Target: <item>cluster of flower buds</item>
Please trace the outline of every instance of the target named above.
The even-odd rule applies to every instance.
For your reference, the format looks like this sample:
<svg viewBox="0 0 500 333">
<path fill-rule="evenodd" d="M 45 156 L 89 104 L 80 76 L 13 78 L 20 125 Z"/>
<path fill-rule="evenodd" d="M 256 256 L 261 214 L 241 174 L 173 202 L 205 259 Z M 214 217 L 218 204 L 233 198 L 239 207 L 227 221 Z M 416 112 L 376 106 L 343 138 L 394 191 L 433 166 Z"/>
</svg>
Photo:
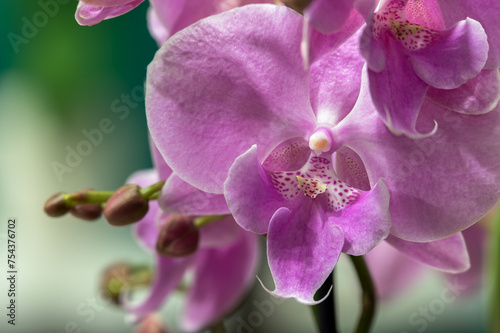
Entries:
<svg viewBox="0 0 500 333">
<path fill-rule="evenodd" d="M 122 226 L 134 223 L 140 221 L 147 213 L 149 209 L 149 200 L 156 199 L 165 181 L 161 181 L 143 189 L 136 185 L 132 184 L 128 184 L 123 186 L 114 192 L 101 192 L 90 189 L 86 189 L 73 193 L 69 194 L 61 192 L 55 194 L 46 201 L 44 208 L 45 213 L 52 217 L 59 217 L 64 215 L 69 212 L 76 217 L 85 220 L 96 220 L 103 214 L 108 223 L 114 226 Z"/>
</svg>

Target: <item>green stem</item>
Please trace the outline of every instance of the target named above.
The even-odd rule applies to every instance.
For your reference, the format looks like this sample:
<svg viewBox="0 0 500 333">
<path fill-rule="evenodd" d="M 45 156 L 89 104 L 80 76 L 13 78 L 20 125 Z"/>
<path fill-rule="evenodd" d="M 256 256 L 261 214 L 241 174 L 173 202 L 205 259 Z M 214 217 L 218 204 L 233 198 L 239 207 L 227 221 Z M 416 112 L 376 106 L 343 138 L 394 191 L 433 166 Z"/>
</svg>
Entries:
<svg viewBox="0 0 500 333">
<path fill-rule="evenodd" d="M 69 194 L 64 195 L 67 206 L 71 207 L 79 203 L 104 203 L 115 193 L 112 191 L 88 191 L 84 192 L 77 192 Z"/>
<path fill-rule="evenodd" d="M 140 190 L 142 196 L 146 199 L 150 199 L 152 195 L 153 195 L 160 192 L 162 188 L 165 183 L 164 179 L 163 181 L 158 182 L 148 187 L 144 188 Z"/>
<path fill-rule="evenodd" d="M 228 216 L 229 215 L 205 215 L 207 216 L 202 216 L 195 219 L 194 220 L 194 225 L 198 228 L 200 228 L 207 225 L 211 223 L 222 219 Z"/>
<path fill-rule="evenodd" d="M 363 257 L 361 256 L 349 256 L 353 262 L 362 290 L 362 312 L 358 322 L 358 325 L 355 332 L 358 333 L 365 333 L 369 332 L 374 318 L 376 307 L 376 293 L 372 279 L 369 270 Z"/>
<path fill-rule="evenodd" d="M 491 332 L 500 332 L 500 263 L 500 212 L 497 210 L 493 220 L 492 227 L 492 238 L 490 243 L 491 245 L 490 266 L 491 272 L 492 289 L 490 294 L 491 296 L 490 302 L 491 306 L 490 313 L 490 318 Z"/>
</svg>

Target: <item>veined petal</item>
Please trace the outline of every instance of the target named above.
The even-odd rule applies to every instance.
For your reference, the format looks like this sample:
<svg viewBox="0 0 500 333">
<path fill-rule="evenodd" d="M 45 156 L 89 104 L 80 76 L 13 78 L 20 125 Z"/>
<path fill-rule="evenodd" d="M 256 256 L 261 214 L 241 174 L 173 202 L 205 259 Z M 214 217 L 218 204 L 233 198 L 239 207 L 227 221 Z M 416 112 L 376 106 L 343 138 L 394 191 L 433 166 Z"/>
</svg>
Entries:
<svg viewBox="0 0 500 333">
<path fill-rule="evenodd" d="M 483 114 L 488 112 L 495 108 L 500 99 L 500 78 L 499 71 L 496 67 L 495 69 L 484 69 L 475 77 L 467 81 L 466 83 L 455 89 L 447 90 L 430 87 L 427 93 L 426 98 L 448 109 L 465 114 Z"/>
<path fill-rule="evenodd" d="M 350 15 L 353 10 L 353 4 L 355 0 L 338 0 L 334 1 L 328 0 L 314 0 L 304 11 L 304 16 L 315 29 L 324 34 L 331 34 L 342 29 L 348 20 Z"/>
<path fill-rule="evenodd" d="M 368 75 L 370 82 L 370 89 L 373 102 L 379 115 L 391 131 L 396 135 L 403 134 L 412 138 L 421 138 L 427 135 L 420 133 L 416 130 L 416 123 L 421 106 L 428 88 L 428 85 L 417 76 L 408 59 L 408 56 L 401 50 L 401 46 L 396 43 L 392 38 L 386 37 L 387 46 L 386 51 L 386 62 L 385 67 L 381 72 L 376 72 L 368 69 Z"/>
<path fill-rule="evenodd" d="M 454 0 L 436 0 L 441 12 L 442 17 L 446 27 L 451 27 L 461 20 L 463 20 L 469 17 L 480 22 L 488 37 L 489 50 L 488 51 L 488 59 L 485 66 L 487 68 L 495 68 L 500 66 L 500 29 L 498 29 L 498 17 L 500 13 L 500 2 L 495 0 L 462 0 L 459 4 Z"/>
<path fill-rule="evenodd" d="M 464 239 L 461 233 L 456 234 L 436 241 L 422 243 L 405 241 L 390 234 L 386 241 L 400 251 L 406 254 L 412 258 L 422 263 L 437 269 L 447 272 L 457 273 L 466 271 L 470 266 L 469 257 Z"/>
<path fill-rule="evenodd" d="M 150 313 L 160 308 L 163 304 L 165 300 L 178 286 L 185 271 L 194 261 L 195 254 L 190 256 L 181 258 L 171 258 L 156 256 L 156 270 L 154 280 L 151 289 L 147 298 L 138 304 L 126 304 L 125 307 L 127 311 L 131 314 L 134 320 L 139 320 Z"/>
<path fill-rule="evenodd" d="M 450 236 L 468 227 L 481 218 L 497 201 L 500 195 L 500 157 L 498 145 L 500 141 L 500 110 L 498 106 L 492 111 L 482 116 L 468 116 L 444 109 L 429 101 L 425 101 L 420 113 L 419 125 L 422 130 L 427 131 L 434 126 L 434 119 L 438 122 L 439 126 L 434 136 L 421 140 L 413 140 L 392 135 L 375 114 L 368 91 L 369 89 L 365 74 L 362 80 L 362 87 L 359 100 L 353 110 L 337 127 L 337 138 L 360 156 L 372 185 L 381 178 L 385 178 L 390 197 L 390 210 L 392 222 L 391 234 L 406 240 L 422 242 L 435 240 Z"/>
<path fill-rule="evenodd" d="M 153 139 L 167 162 L 180 178 L 207 192 L 221 193 L 229 169 L 235 159 L 256 143 L 259 148 L 259 156 L 264 157 L 279 143 L 291 137 L 303 136 L 315 127 L 314 115 L 309 104 L 307 71 L 303 69 L 299 51 L 302 21 L 301 16 L 292 10 L 282 6 L 262 5 L 248 5 L 198 22 L 169 39 L 157 53 L 148 70 L 146 106 L 148 123 Z"/>
<path fill-rule="evenodd" d="M 328 221 L 342 229 L 344 236 L 344 243 L 342 252 L 352 255 L 363 255 L 371 250 L 384 239 L 389 235 L 391 223 L 389 211 L 389 194 L 383 181 L 380 179 L 373 189 L 367 192 L 361 192 L 360 198 L 354 203 L 348 206 L 344 209 L 334 213 L 329 217 Z"/>
<path fill-rule="evenodd" d="M 361 72 L 364 64 L 364 60 L 359 53 L 359 38 L 361 31 L 359 31 L 341 46 L 324 57 L 311 66 L 310 89 L 310 98 L 312 107 L 315 112 L 318 123 L 324 124 L 335 125 L 348 114 L 353 107 L 359 94 L 361 77 Z"/>
<path fill-rule="evenodd" d="M 229 214 L 229 212 L 224 195 L 204 192 L 196 188 L 182 180 L 173 173 L 168 179 L 163 188 L 158 201 L 163 210 L 167 212 L 188 215 L 210 215 Z"/>
<path fill-rule="evenodd" d="M 257 236 L 249 232 L 240 229 L 239 235 L 232 244 L 224 247 L 200 250 L 195 263 L 196 267 L 193 283 L 188 293 L 181 324 L 183 329 L 190 332 L 198 331 L 221 319 L 234 308 L 250 288 L 254 280 L 258 265 L 260 251 Z"/>
<path fill-rule="evenodd" d="M 332 271 L 340 255 L 344 242 L 344 238 L 342 230 L 325 219 L 316 204 L 311 200 L 306 200 L 302 206 L 293 211 L 286 208 L 281 208 L 276 212 L 271 221 L 267 238 L 268 248 L 267 252 L 269 264 L 274 280 L 276 288 L 270 293 L 281 298 L 294 298 L 301 303 L 312 305 L 321 301 L 314 300 L 314 295 Z"/>
<path fill-rule="evenodd" d="M 246 152 L 237 158 L 229 171 L 229 175 L 224 188 L 225 196 L 230 210 L 238 224 L 245 229 L 260 234 L 264 234 L 268 232 L 269 221 L 278 209 L 282 207 L 294 207 L 299 205 L 303 201 L 303 196 L 292 200 L 287 200 L 277 191 L 261 165 L 258 158 L 257 147 L 254 145 Z"/>
<path fill-rule="evenodd" d="M 453 89 L 458 87 L 478 74 L 484 66 L 487 58 L 488 48 L 487 37 L 480 23 L 474 20 L 468 18 L 445 31 L 437 32 L 436 37 L 436 41 L 425 47 L 410 53 L 410 58 L 413 68 L 419 77 L 425 82 L 431 86 L 443 89 Z"/>
<path fill-rule="evenodd" d="M 128 12 L 136 7 L 145 0 L 135 0 L 125 4 L 112 7 L 106 7 L 94 6 L 86 4 L 80 1 L 78 4 L 77 9 L 75 13 L 75 18 L 77 22 L 81 25 L 88 26 L 94 25 L 101 22 L 102 20 L 109 19 L 119 16 Z"/>
</svg>

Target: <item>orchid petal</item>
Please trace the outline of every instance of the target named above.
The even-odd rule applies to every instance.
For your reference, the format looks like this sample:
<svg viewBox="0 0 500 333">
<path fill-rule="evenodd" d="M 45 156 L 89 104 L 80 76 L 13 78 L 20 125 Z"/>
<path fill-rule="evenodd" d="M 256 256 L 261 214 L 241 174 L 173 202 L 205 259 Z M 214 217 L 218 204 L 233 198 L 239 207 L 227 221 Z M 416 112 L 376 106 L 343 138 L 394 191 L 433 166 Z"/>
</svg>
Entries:
<svg viewBox="0 0 500 333">
<path fill-rule="evenodd" d="M 468 18 L 458 23 L 450 29 L 438 33 L 435 41 L 426 47 L 418 50 L 411 53 L 410 58 L 413 68 L 418 76 L 426 83 L 436 88 L 447 89 L 453 89 L 458 87 L 478 74 L 484 66 L 487 58 L 488 47 L 487 38 L 485 33 L 479 22 Z"/>
<path fill-rule="evenodd" d="M 466 286 L 468 288 L 463 293 L 471 293 L 477 290 L 481 284 L 483 276 L 483 272 L 485 261 L 485 253 L 488 241 L 487 233 L 480 224 L 476 224 L 471 227 L 463 231 L 462 233 L 466 243 L 470 259 L 470 269 L 460 274 L 447 274 L 447 279 L 451 282 L 455 281 L 462 285 Z"/>
<path fill-rule="evenodd" d="M 231 215 L 209 224 L 200 228 L 200 239 L 199 248 L 205 248 L 222 247 L 227 246 L 235 241 L 239 237 L 242 232 L 242 230 L 235 221 Z"/>
<path fill-rule="evenodd" d="M 424 264 L 443 271 L 456 273 L 466 271 L 470 266 L 469 257 L 464 239 L 461 233 L 456 234 L 436 241 L 422 243 L 405 241 L 394 236 L 390 235 L 386 241 L 400 251 L 414 259 Z"/>
<path fill-rule="evenodd" d="M 361 72 L 365 60 L 359 55 L 358 42 L 360 33 L 357 33 L 336 50 L 330 53 L 325 57 L 311 66 L 310 91 L 310 98 L 312 107 L 316 114 L 318 123 L 334 125 L 346 116 L 355 104 L 360 90 Z M 337 70 L 342 67 L 342 71 Z"/>
<path fill-rule="evenodd" d="M 315 30 L 311 30 L 309 39 L 307 42 L 309 45 L 308 49 L 309 57 L 309 64 L 312 64 L 317 61 L 330 52 L 334 51 L 355 34 L 364 23 L 363 19 L 356 11 L 352 11 L 345 25 L 340 31 L 326 35 Z M 308 36 L 303 36 L 303 41 L 304 39 Z"/>
<path fill-rule="evenodd" d="M 308 74 L 303 68 L 299 50 L 302 21 L 301 16 L 292 10 L 282 6 L 260 5 L 249 5 L 200 21 L 170 38 L 157 53 L 148 70 L 147 89 L 148 93 L 146 98 L 148 125 L 155 143 L 167 162 L 180 178 L 207 192 L 221 193 L 229 169 L 234 160 L 254 144 L 258 144 L 260 156 L 265 156 L 279 143 L 291 137 L 303 136 L 315 126 L 314 115 L 310 107 L 308 97 Z"/>
<path fill-rule="evenodd" d="M 362 87 L 358 101 L 352 112 L 336 127 L 337 140 L 350 148 L 359 155 L 365 166 L 371 184 L 384 177 L 390 194 L 390 210 L 392 222 L 391 233 L 402 239 L 421 242 L 437 240 L 454 234 L 468 227 L 481 218 L 496 202 L 500 195 L 500 155 L 497 150 L 500 140 L 500 107 L 482 116 L 468 116 L 444 109 L 431 102 L 425 101 L 420 113 L 419 127 L 428 131 L 434 124 L 434 118 L 438 121 L 439 127 L 433 137 L 421 140 L 413 140 L 392 135 L 378 118 L 374 111 L 369 94 L 369 89 L 365 74 L 362 80 Z"/>
<path fill-rule="evenodd" d="M 194 255 L 190 255 L 192 256 L 180 258 L 172 258 L 156 256 L 156 271 L 151 289 L 147 298 L 138 304 L 126 304 L 126 310 L 132 315 L 133 319 L 138 320 L 161 307 L 165 300 L 178 286 L 186 270 L 194 261 Z"/>
<path fill-rule="evenodd" d="M 148 29 L 151 35 L 155 40 L 159 47 L 169 38 L 171 34 L 162 21 L 161 21 L 153 7 L 150 7 L 147 12 L 147 23 Z"/>
<path fill-rule="evenodd" d="M 354 0 L 338 0 L 334 1 L 328 0 L 314 0 L 304 11 L 304 16 L 313 27 L 318 31 L 324 34 L 331 34 L 342 29 L 348 20 L 353 10 L 353 4 Z"/>
<path fill-rule="evenodd" d="M 500 66 L 500 29 L 498 29 L 498 14 L 500 14 L 500 3 L 496 0 L 462 0 L 459 4 L 454 0 L 436 0 L 441 12 L 442 17 L 445 24 L 448 27 L 452 26 L 461 20 L 463 20 L 469 17 L 480 22 L 488 37 L 489 50 L 488 51 L 488 59 L 485 65 L 485 68 L 495 68 Z"/>
<path fill-rule="evenodd" d="M 178 177 L 174 174 L 172 174 L 165 183 L 158 201 L 163 210 L 167 212 L 188 215 L 208 215 L 229 214 L 229 210 L 227 206 L 226 201 L 223 195 L 204 192 L 190 185 Z"/>
<path fill-rule="evenodd" d="M 378 244 L 389 235 L 391 223 L 389 211 L 389 194 L 383 181 L 380 179 L 373 189 L 367 192 L 363 192 L 361 196 L 355 203 L 340 211 L 333 213 L 329 218 L 329 222 L 335 224 L 343 231 L 344 237 L 344 243 L 342 252 L 352 255 L 363 255 L 370 251 Z"/>
<path fill-rule="evenodd" d="M 296 206 L 301 202 L 302 198 L 294 200 L 287 200 L 276 190 L 259 162 L 257 154 L 257 148 L 254 144 L 248 151 L 237 158 L 230 170 L 224 189 L 228 206 L 235 219 L 240 226 L 245 229 L 260 234 L 264 234 L 268 232 L 269 222 L 276 210 L 282 207 Z"/>
<path fill-rule="evenodd" d="M 417 76 L 408 60 L 408 58 L 402 51 L 400 46 L 391 38 L 386 38 L 387 45 L 386 52 L 386 59 L 388 59 L 384 70 L 378 73 L 368 69 L 371 94 L 374 104 L 380 116 L 392 132 L 398 135 L 402 133 L 415 139 L 427 136 L 418 132 L 415 127 L 417 118 L 428 87 L 428 85 Z"/>
<path fill-rule="evenodd" d="M 252 285 L 258 265 L 259 257 L 259 244 L 256 236 L 239 228 L 240 232 L 238 238 L 231 244 L 225 247 L 200 250 L 196 260 L 196 269 L 193 283 L 188 293 L 185 310 L 183 314 L 181 325 L 184 330 L 191 332 L 198 331 L 221 319 L 237 305 Z"/>
<path fill-rule="evenodd" d="M 413 283 L 414 283 L 427 271 L 425 266 L 411 259 L 386 242 L 382 243 L 365 255 L 366 261 L 376 288 L 378 298 L 382 300 L 387 300 L 394 297 L 398 294 L 408 290 Z"/>
<path fill-rule="evenodd" d="M 427 93 L 426 98 L 448 109 L 465 114 L 483 114 L 488 112 L 495 108 L 500 99 L 500 80 L 499 69 L 484 69 L 475 77 L 469 80 L 459 88 L 448 90 L 439 89 L 430 87 Z"/>
<path fill-rule="evenodd" d="M 300 207 L 293 211 L 286 208 L 280 208 L 274 215 L 270 223 L 267 240 L 269 265 L 277 288 L 270 293 L 277 297 L 284 298 L 294 298 L 303 304 L 313 305 L 322 301 L 314 301 L 314 295 L 332 271 L 340 255 L 344 241 L 343 233 L 341 229 L 325 219 L 316 204 L 312 200 L 308 200 Z"/>
<path fill-rule="evenodd" d="M 110 19 L 119 16 L 128 12 L 136 7 L 145 0 L 134 0 L 125 4 L 112 7 L 108 7 L 94 6 L 79 2 L 75 14 L 75 18 L 77 22 L 81 25 L 88 26 L 94 25 L 106 19 Z"/>
</svg>

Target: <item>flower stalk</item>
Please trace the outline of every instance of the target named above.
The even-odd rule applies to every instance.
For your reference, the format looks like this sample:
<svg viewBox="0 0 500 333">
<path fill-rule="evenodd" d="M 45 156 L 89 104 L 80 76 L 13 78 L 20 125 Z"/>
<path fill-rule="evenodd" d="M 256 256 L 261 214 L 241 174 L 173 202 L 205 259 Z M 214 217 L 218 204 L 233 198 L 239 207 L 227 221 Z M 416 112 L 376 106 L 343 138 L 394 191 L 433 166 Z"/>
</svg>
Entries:
<svg viewBox="0 0 500 333">
<path fill-rule="evenodd" d="M 349 256 L 353 262 L 362 290 L 362 312 L 360 317 L 358 323 L 355 333 L 365 333 L 369 332 L 373 321 L 376 309 L 376 293 L 375 289 L 370 273 L 363 256 Z"/>
<path fill-rule="evenodd" d="M 335 302 L 334 274 L 333 270 L 329 277 L 318 290 L 316 298 L 320 298 L 324 295 L 330 291 L 328 297 L 320 303 L 312 307 L 319 331 L 321 333 L 337 333 L 336 321 Z"/>
</svg>

